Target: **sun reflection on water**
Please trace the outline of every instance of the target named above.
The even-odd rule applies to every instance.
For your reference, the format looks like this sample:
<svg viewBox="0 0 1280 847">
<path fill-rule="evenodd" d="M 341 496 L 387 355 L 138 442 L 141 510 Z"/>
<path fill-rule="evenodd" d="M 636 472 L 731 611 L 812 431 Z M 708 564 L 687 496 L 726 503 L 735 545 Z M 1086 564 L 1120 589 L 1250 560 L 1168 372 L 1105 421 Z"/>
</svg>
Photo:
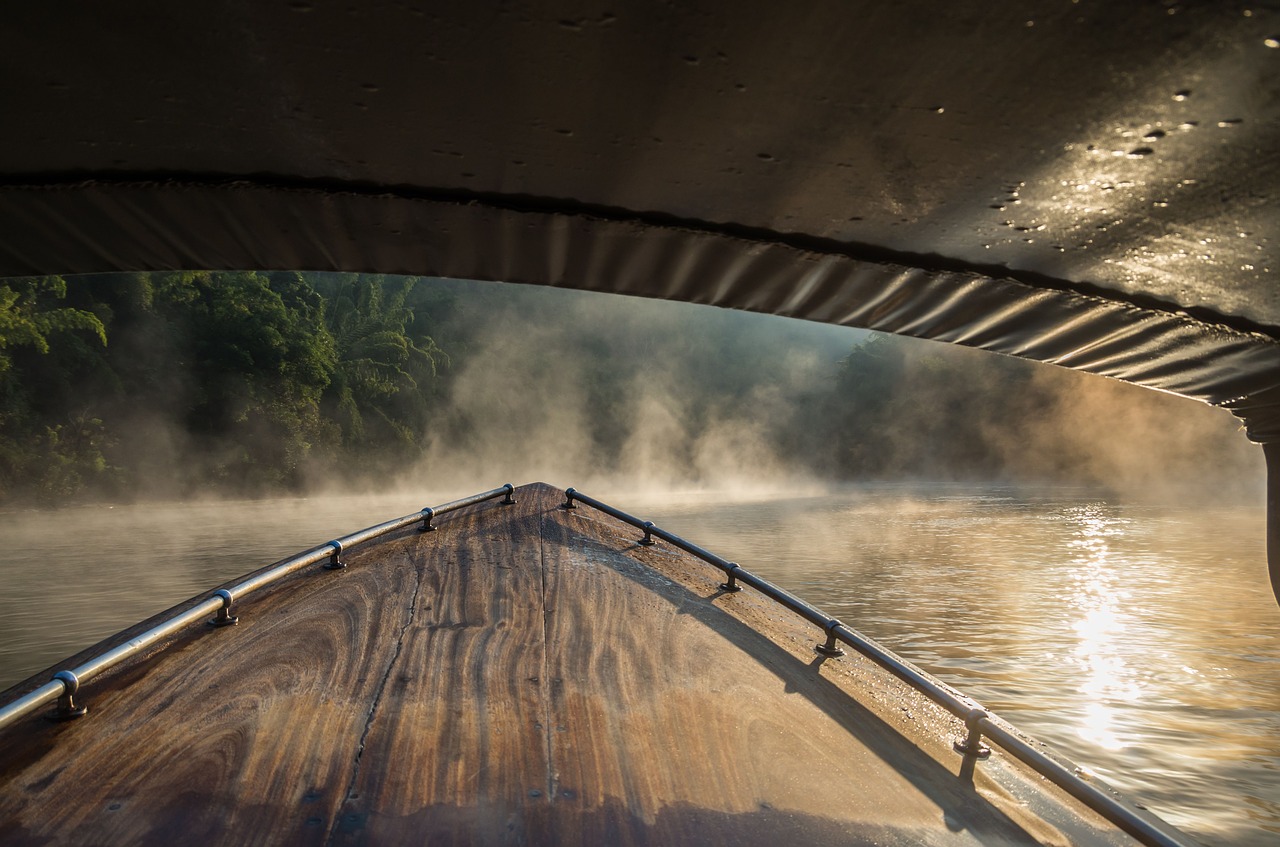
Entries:
<svg viewBox="0 0 1280 847">
<path fill-rule="evenodd" d="M 1125 521 L 1109 516 L 1098 505 L 1087 505 L 1072 509 L 1067 517 L 1076 525 L 1076 535 L 1068 544 L 1074 549 L 1075 590 L 1072 595 L 1072 628 L 1078 637 L 1073 657 L 1085 673 L 1079 690 L 1083 698 L 1078 736 L 1107 750 L 1119 750 L 1127 746 L 1127 740 L 1117 727 L 1116 702 L 1135 702 L 1141 693 L 1123 653 L 1123 635 L 1128 617 L 1123 611 L 1126 593 L 1110 559 L 1110 538 L 1123 534 Z"/>
</svg>

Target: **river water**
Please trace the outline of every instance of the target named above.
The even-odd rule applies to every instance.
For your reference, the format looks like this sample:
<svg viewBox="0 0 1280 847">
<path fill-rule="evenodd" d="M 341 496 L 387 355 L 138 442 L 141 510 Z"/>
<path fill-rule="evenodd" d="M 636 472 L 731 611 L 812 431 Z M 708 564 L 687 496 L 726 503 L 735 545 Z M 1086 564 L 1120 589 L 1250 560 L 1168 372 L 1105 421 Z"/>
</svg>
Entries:
<svg viewBox="0 0 1280 847">
<path fill-rule="evenodd" d="M 1175 507 L 1119 504 L 1082 491 L 940 485 L 883 485 L 746 500 L 699 494 L 656 500 L 596 490 L 589 491 L 775 581 L 934 673 L 1207 844 L 1262 845 L 1280 842 L 1280 614 L 1267 586 L 1261 505 Z M 469 492 L 448 495 L 306 499 L 85 508 L 1 514 L 0 689 L 148 615 L 254 568 L 358 528 Z"/>
</svg>

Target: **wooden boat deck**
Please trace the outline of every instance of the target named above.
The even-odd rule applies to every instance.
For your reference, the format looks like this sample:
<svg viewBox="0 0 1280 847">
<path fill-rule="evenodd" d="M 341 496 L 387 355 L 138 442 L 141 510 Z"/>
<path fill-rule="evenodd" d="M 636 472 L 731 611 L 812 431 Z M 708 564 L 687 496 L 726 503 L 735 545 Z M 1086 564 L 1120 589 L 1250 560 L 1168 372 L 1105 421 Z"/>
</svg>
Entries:
<svg viewBox="0 0 1280 847">
<path fill-rule="evenodd" d="M 307 569 L 239 605 L 237 627 L 193 628 L 153 655 L 102 675 L 80 690 L 90 715 L 64 724 L 31 717 L 0 734 L 0 841 L 6 844 L 104 843 L 756 844 L 776 846 L 781 840 L 890 844 L 1129 844 L 1131 840 L 999 752 L 975 767 L 951 749 L 960 723 L 871 664 L 855 656 L 824 660 L 811 649 L 820 633 L 754 593 L 722 594 L 720 572 L 667 545 L 639 546 L 636 531 L 590 510 L 562 511 L 563 492 L 537 484 L 519 489 L 514 507 L 491 502 L 440 519 L 436 533 L 403 530 L 351 553 L 347 570 Z M 47 681 L 47 672 L 8 692 L 10 696 Z"/>
</svg>

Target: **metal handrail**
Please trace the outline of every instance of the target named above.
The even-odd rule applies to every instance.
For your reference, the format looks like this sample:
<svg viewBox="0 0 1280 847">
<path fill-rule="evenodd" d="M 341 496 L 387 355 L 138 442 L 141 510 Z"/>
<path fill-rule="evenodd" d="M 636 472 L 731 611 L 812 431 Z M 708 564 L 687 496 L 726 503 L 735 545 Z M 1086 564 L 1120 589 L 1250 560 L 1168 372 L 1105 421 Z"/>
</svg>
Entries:
<svg viewBox="0 0 1280 847">
<path fill-rule="evenodd" d="M 201 619 L 218 626 L 233 624 L 239 619 L 231 614 L 233 603 L 309 565 L 328 559 L 327 568 L 344 568 L 340 554 L 353 546 L 421 521 L 421 531 L 432 531 L 431 518 L 503 496 L 503 504 L 514 504 L 514 486 L 506 484 L 501 487 L 381 523 L 336 539 L 285 560 L 276 566 L 246 579 L 227 589 L 219 589 L 203 601 L 108 651 L 92 658 L 72 669 L 60 671 L 47 683 L 0 708 L 0 729 L 57 700 L 56 717 L 77 717 L 85 713 L 84 707 L 76 704 L 74 698 L 81 684 Z"/>
<path fill-rule="evenodd" d="M 959 693 L 892 652 L 788 592 L 733 563 L 659 527 L 571 488 L 567 489 L 564 509 L 574 509 L 576 500 L 644 532 L 639 544 L 652 544 L 655 536 L 723 571 L 729 579 L 719 587 L 728 593 L 740 590 L 739 583 L 746 584 L 822 629 L 827 639 L 814 647 L 819 654 L 832 657 L 843 655 L 836 642 L 850 646 L 965 722 L 967 735 L 955 741 L 954 748 L 965 757 L 984 758 L 991 751 L 980 743 L 983 735 L 1142 843 L 1156 847 L 1195 847 L 1196 842 L 1158 818 L 1140 815 L 1135 809 L 1080 776 L 1071 767 L 1045 754 L 1021 738 L 1008 723 L 991 715 L 974 700 Z"/>
</svg>

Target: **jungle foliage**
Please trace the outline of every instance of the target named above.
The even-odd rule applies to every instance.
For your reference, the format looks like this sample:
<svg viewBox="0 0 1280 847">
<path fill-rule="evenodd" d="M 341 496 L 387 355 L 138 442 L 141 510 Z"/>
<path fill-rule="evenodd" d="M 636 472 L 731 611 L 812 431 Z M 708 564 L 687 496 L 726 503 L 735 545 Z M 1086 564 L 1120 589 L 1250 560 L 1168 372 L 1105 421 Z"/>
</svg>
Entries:
<svg viewBox="0 0 1280 847">
<path fill-rule="evenodd" d="M 319 282 L 296 273 L 183 273 L 113 274 L 81 278 L 8 279 L 0 287 L 0 482 L 5 500 L 21 497 L 50 502 L 86 492 L 124 498 L 159 484 L 164 495 L 187 495 L 207 490 L 253 494 L 301 488 L 309 478 L 355 455 L 370 467 L 392 463 L 414 448 L 430 405 L 430 388 L 444 357 L 407 301 L 417 281 L 334 274 Z"/>
</svg>

